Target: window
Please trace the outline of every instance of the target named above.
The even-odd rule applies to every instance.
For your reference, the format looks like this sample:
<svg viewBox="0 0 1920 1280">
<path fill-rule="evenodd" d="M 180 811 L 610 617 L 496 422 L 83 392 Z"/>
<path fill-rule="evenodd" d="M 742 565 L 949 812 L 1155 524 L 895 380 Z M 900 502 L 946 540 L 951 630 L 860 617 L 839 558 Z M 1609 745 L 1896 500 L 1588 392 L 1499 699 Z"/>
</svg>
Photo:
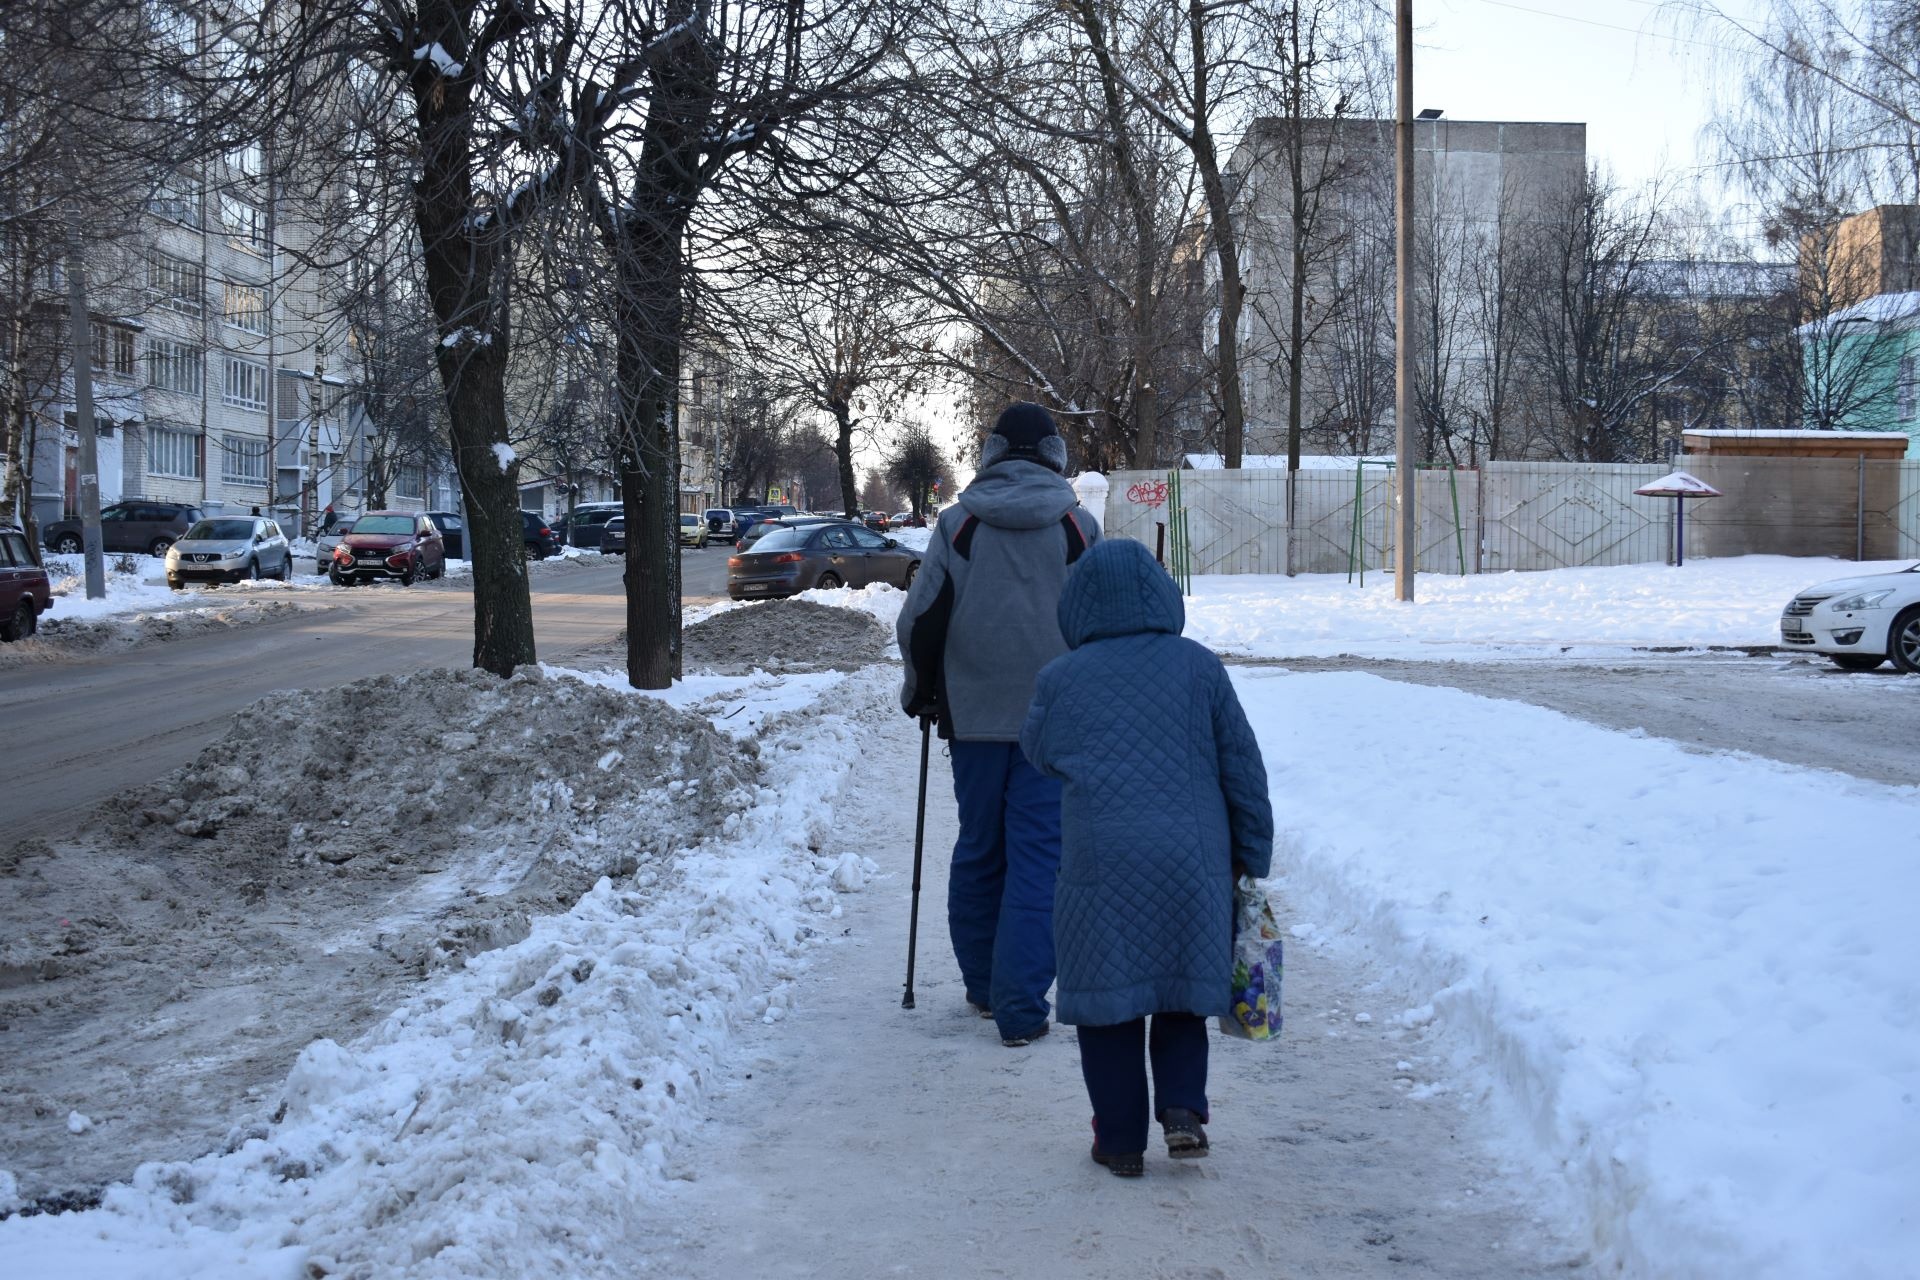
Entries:
<svg viewBox="0 0 1920 1280">
<path fill-rule="evenodd" d="M 227 483 L 264 486 L 267 480 L 268 468 L 268 455 L 267 442 L 263 439 L 229 434 L 223 437 L 222 460 L 222 479 Z"/>
<path fill-rule="evenodd" d="M 234 283 L 230 281 L 225 284 L 223 292 L 223 318 L 226 324 L 249 333 L 264 334 L 267 329 L 267 311 L 266 292 L 263 286 Z"/>
<path fill-rule="evenodd" d="M 158 305 L 191 316 L 202 316 L 204 308 L 204 277 L 198 264 L 160 252 L 154 251 L 149 262 L 149 287 Z"/>
<path fill-rule="evenodd" d="M 177 172 L 170 172 L 161 181 L 158 187 L 148 200 L 148 208 L 157 215 L 197 229 L 201 222 L 201 199 L 197 182 L 191 176 Z"/>
<path fill-rule="evenodd" d="M 202 352 L 198 347 L 157 338 L 148 342 L 149 382 L 155 388 L 193 395 L 200 395 L 203 389 Z"/>
<path fill-rule="evenodd" d="M 344 468 L 345 475 L 343 491 L 343 495 L 351 499 L 357 499 L 361 491 L 364 480 L 364 469 L 361 463 L 347 462 Z"/>
<path fill-rule="evenodd" d="M 220 199 L 221 219 L 237 247 L 256 254 L 264 255 L 269 249 L 265 211 L 260 207 L 223 192 Z"/>
<path fill-rule="evenodd" d="M 403 465 L 398 468 L 395 480 L 395 491 L 401 498 L 422 499 L 425 493 L 425 468 L 418 465 Z"/>
<path fill-rule="evenodd" d="M 199 479 L 201 474 L 198 436 L 190 432 L 158 426 L 149 428 L 147 468 L 149 474 L 192 479 Z"/>
<path fill-rule="evenodd" d="M 148 16 L 154 38 L 171 50 L 181 53 L 192 53 L 197 49 L 199 42 L 198 23 L 192 15 L 173 5 L 160 0 L 147 6 Z"/>
<path fill-rule="evenodd" d="M 859 527 L 852 527 L 848 530 L 855 546 L 866 549 L 877 550 L 886 548 L 887 540 L 880 535 L 868 529 Z"/>
<path fill-rule="evenodd" d="M 9 532 L 0 535 L 0 565 L 10 564 L 16 567 L 36 567 L 24 536 L 16 533 Z"/>
<path fill-rule="evenodd" d="M 1913 421 L 1916 416 L 1916 402 L 1920 397 L 1920 385 L 1916 385 L 1920 372 L 1916 368 L 1917 357 L 1913 354 L 1907 354 L 1900 359 L 1898 374 L 1898 415 L 1900 421 Z"/>
<path fill-rule="evenodd" d="M 236 173 L 249 177 L 260 177 L 264 172 L 264 152 L 259 143 L 254 141 L 227 153 L 227 162 Z"/>
<path fill-rule="evenodd" d="M 226 376 L 223 400 L 226 404 L 244 408 L 264 410 L 266 406 L 267 374 L 264 364 L 229 356 L 226 360 Z"/>
<path fill-rule="evenodd" d="M 135 348 L 134 332 L 130 329 L 110 326 L 105 329 L 103 342 L 104 350 L 103 357 L 106 370 L 113 377 L 124 380 L 131 380 L 135 375 Z"/>
</svg>

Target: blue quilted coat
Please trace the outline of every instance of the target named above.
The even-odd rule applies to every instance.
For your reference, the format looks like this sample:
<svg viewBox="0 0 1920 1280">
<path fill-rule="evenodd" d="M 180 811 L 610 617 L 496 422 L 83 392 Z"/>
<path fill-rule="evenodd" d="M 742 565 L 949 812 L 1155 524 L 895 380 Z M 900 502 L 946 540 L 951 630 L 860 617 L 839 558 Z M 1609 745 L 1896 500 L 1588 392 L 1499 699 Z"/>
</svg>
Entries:
<svg viewBox="0 0 1920 1280">
<path fill-rule="evenodd" d="M 1229 1012 L 1233 862 L 1259 877 L 1269 873 L 1273 827 L 1264 768 L 1256 741 L 1221 662 L 1205 647 L 1180 637 L 1185 611 L 1173 581 L 1139 542 L 1118 539 L 1099 543 L 1080 559 L 1063 592 L 1058 618 L 1070 651 L 1042 669 L 1020 743 L 1036 769 L 1063 780 L 1063 850 L 1054 908 L 1059 1022 L 1109 1026 L 1160 1011 L 1215 1015 Z"/>
</svg>

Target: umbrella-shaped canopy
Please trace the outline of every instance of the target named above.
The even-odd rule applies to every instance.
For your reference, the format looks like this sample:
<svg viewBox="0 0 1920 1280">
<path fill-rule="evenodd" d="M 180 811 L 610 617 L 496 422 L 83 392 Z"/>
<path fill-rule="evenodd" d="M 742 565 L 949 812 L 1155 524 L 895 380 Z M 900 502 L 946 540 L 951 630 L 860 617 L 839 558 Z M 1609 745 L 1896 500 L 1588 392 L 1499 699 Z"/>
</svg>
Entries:
<svg viewBox="0 0 1920 1280">
<path fill-rule="evenodd" d="M 1634 491 L 1637 495 L 1682 498 L 1705 498 L 1723 496 L 1722 492 L 1687 472 L 1677 470 Z"/>
</svg>

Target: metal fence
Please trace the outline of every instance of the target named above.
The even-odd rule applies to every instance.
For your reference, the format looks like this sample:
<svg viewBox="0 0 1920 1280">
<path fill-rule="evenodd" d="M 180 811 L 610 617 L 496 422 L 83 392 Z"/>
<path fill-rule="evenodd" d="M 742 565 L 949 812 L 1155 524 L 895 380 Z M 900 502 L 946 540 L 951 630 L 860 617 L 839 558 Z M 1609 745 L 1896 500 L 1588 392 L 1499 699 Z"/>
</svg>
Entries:
<svg viewBox="0 0 1920 1280">
<path fill-rule="evenodd" d="M 1422 470 L 1416 479 L 1420 571 L 1466 573 L 1666 562 L 1673 556 L 1674 501 L 1633 494 L 1673 468 L 1669 465 L 1494 462 L 1475 470 Z M 1866 559 L 1920 558 L 1920 461 L 1701 456 L 1682 459 L 1682 466 L 1722 491 L 1723 497 L 1689 502 L 1686 514 L 1686 555 L 1705 557 L 1766 553 Z M 1294 535 L 1289 546 L 1287 512 L 1288 472 L 1277 470 L 1182 472 L 1178 487 L 1187 522 L 1192 571 L 1203 574 L 1364 572 L 1385 569 L 1392 563 L 1394 480 L 1392 469 L 1368 464 L 1358 469 L 1302 469 L 1294 478 Z M 1157 546 L 1168 519 L 1171 499 L 1166 472 L 1127 471 L 1111 473 L 1105 524 L 1107 532 Z"/>
</svg>

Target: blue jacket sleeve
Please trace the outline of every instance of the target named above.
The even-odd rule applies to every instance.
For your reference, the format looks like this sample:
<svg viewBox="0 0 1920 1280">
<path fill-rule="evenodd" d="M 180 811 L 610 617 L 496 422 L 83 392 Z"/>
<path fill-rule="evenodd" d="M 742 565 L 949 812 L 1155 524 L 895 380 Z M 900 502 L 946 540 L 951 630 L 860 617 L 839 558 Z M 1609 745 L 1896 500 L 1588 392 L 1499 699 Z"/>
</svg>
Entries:
<svg viewBox="0 0 1920 1280">
<path fill-rule="evenodd" d="M 1257 741 L 1224 667 L 1216 666 L 1212 702 L 1212 717 L 1221 784 L 1228 811 L 1233 860 L 1255 878 L 1270 875 L 1274 826 L 1267 775 Z"/>
</svg>

